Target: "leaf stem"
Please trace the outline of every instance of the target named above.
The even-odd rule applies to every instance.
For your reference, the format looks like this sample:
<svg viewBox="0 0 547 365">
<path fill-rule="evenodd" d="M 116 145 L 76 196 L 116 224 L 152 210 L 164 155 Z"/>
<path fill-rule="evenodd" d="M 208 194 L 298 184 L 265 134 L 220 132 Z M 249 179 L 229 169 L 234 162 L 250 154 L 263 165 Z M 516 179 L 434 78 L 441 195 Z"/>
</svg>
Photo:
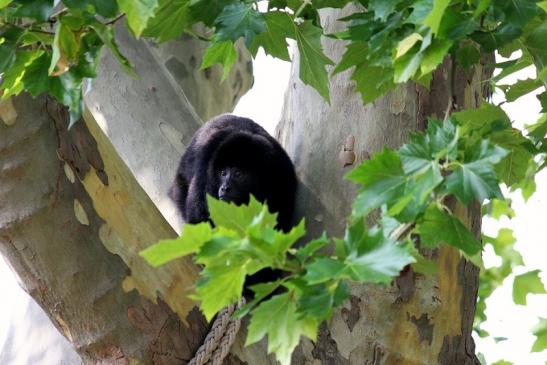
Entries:
<svg viewBox="0 0 547 365">
<path fill-rule="evenodd" d="M 404 236 L 415 226 L 415 222 L 409 222 L 400 225 L 390 234 L 390 238 L 395 240 L 399 240 L 400 238 Z"/>
<path fill-rule="evenodd" d="M 300 6 L 297 10 L 294 15 L 294 18 L 298 18 L 304 9 L 307 5 L 311 5 L 312 1 L 310 0 L 303 0 L 302 4 Z"/>
</svg>

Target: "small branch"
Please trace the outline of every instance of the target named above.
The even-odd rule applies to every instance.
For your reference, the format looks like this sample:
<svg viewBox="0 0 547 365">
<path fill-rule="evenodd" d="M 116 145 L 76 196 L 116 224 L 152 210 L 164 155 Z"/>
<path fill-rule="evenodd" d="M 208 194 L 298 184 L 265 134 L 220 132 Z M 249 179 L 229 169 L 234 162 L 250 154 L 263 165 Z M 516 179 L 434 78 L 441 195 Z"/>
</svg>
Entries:
<svg viewBox="0 0 547 365">
<path fill-rule="evenodd" d="M 122 13 L 118 15 L 118 16 L 111 20 L 103 24 L 106 25 L 111 25 L 115 23 L 121 19 L 125 16 L 125 13 Z"/>
<path fill-rule="evenodd" d="M 402 224 L 398 227 L 390 234 L 390 238 L 395 240 L 399 240 L 399 239 L 407 234 L 410 230 L 414 228 L 415 224 L 416 223 L 405 223 L 403 224 Z"/>
<path fill-rule="evenodd" d="M 307 5 L 311 5 L 311 0 L 303 0 L 302 4 L 300 6 L 297 10 L 294 15 L 294 18 L 298 18 L 304 9 Z"/>
<path fill-rule="evenodd" d="M 448 104 L 446 110 L 445 109 L 444 121 L 448 120 L 453 109 L 455 104 L 454 100 L 455 74 L 455 60 L 454 56 L 451 56 L 450 74 L 449 79 L 450 77 L 450 81 L 448 91 L 449 91 L 448 98 Z"/>
</svg>

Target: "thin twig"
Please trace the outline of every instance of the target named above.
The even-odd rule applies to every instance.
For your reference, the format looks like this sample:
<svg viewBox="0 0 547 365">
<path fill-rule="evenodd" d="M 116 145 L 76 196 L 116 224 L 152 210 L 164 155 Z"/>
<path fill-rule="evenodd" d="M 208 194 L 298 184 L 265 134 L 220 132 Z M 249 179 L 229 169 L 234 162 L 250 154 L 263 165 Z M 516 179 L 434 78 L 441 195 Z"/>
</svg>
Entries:
<svg viewBox="0 0 547 365">
<path fill-rule="evenodd" d="M 454 98 L 455 92 L 454 94 L 455 80 L 455 59 L 452 55 L 451 60 L 449 80 L 449 85 L 448 92 L 449 90 L 448 99 L 448 104 L 446 110 L 445 109 L 444 121 L 448 120 L 452 111 L 454 107 Z"/>
<path fill-rule="evenodd" d="M 390 238 L 396 240 L 398 240 L 405 235 L 414 227 L 415 223 L 405 223 L 400 225 L 390 234 Z"/>
<path fill-rule="evenodd" d="M 111 20 L 103 24 L 106 25 L 111 25 L 115 23 L 121 19 L 125 16 L 125 13 L 122 13 L 118 15 L 118 16 Z"/>
</svg>

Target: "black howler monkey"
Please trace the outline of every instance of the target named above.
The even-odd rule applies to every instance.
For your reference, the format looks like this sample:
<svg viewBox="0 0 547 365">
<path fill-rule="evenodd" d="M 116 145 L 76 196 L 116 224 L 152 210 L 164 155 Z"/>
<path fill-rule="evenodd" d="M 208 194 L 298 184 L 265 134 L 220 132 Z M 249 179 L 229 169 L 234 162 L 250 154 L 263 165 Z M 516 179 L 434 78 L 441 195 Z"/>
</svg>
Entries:
<svg viewBox="0 0 547 365">
<path fill-rule="evenodd" d="M 196 223 L 208 220 L 209 216 L 205 194 L 237 204 L 248 203 L 251 194 L 262 202 L 266 202 L 270 210 L 278 213 L 278 228 L 287 231 L 291 228 L 297 182 L 293 164 L 281 145 L 260 126 L 251 120 L 233 115 L 226 114 L 215 118 L 203 125 L 195 134 L 180 161 L 175 180 L 170 193 L 185 221 L 189 223 Z"/>
</svg>

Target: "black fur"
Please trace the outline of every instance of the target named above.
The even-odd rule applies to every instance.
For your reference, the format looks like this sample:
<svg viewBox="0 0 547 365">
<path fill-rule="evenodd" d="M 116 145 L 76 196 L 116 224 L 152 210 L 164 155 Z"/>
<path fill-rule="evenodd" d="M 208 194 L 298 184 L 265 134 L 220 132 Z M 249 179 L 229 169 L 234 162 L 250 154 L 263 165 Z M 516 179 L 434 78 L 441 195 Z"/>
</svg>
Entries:
<svg viewBox="0 0 547 365">
<path fill-rule="evenodd" d="M 206 194 L 239 204 L 248 202 L 250 193 L 260 201 L 267 203 L 271 212 L 278 212 L 278 228 L 287 231 L 291 228 L 297 182 L 293 164 L 281 145 L 260 126 L 249 119 L 226 114 L 215 118 L 205 124 L 196 132 L 181 159 L 170 194 L 186 222 L 196 223 L 208 220 L 209 216 L 206 199 Z M 222 176 L 222 170 L 227 172 Z"/>
</svg>

